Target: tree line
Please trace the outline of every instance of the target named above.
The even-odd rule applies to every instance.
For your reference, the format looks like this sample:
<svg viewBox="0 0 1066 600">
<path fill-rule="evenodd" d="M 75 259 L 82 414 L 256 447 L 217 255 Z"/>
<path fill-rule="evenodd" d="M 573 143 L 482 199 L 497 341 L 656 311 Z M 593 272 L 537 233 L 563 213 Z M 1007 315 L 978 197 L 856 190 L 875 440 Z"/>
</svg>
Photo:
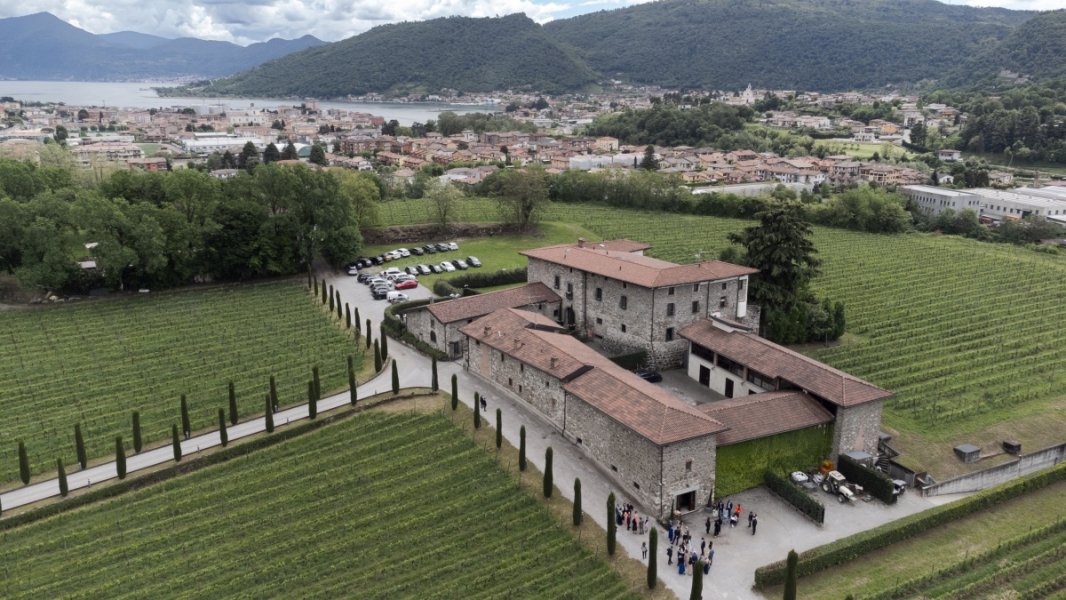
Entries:
<svg viewBox="0 0 1066 600">
<path fill-rule="evenodd" d="M 302 272 L 319 256 L 337 266 L 350 259 L 361 248 L 360 219 L 371 219 L 379 193 L 373 177 L 351 172 L 314 171 L 302 166 L 260 165 L 253 173 L 243 172 L 223 181 L 189 168 L 163 173 L 117 171 L 97 185 L 75 185 L 72 176 L 24 162 L 0 159 L 0 268 L 15 275 L 24 286 L 45 290 L 82 291 L 102 286 L 117 288 L 168 287 L 206 280 L 237 280 Z M 81 268 L 79 261 L 95 261 L 95 268 Z"/>
</svg>

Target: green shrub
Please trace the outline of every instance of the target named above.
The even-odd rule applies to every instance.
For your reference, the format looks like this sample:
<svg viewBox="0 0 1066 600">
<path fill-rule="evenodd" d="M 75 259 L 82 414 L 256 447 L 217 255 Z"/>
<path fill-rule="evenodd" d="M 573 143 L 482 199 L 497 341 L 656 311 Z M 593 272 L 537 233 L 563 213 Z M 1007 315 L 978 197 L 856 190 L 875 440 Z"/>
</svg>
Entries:
<svg viewBox="0 0 1066 600">
<path fill-rule="evenodd" d="M 804 552 L 799 557 L 796 576 L 804 577 L 857 558 L 897 542 L 905 540 L 960 518 L 1057 482 L 1066 480 L 1066 462 L 1050 468 L 1025 476 L 947 504 L 936 507 Z M 758 568 L 755 573 L 755 587 L 763 588 L 784 583 L 786 566 L 783 560 Z"/>
<path fill-rule="evenodd" d="M 719 447 L 716 453 L 716 497 L 726 497 L 763 484 L 763 472 L 772 471 L 779 473 L 805 469 L 818 464 L 830 454 L 832 442 L 832 426 L 822 426 L 803 429 Z"/>
<path fill-rule="evenodd" d="M 483 271 L 469 271 L 448 279 L 448 284 L 458 291 L 464 288 L 482 288 L 527 282 L 528 278 L 526 267 L 510 269 L 501 269 L 493 272 Z"/>
<path fill-rule="evenodd" d="M 783 600 L 796 600 L 797 596 L 797 569 L 798 555 L 794 550 L 790 550 L 787 557 L 786 564 L 786 572 L 783 596 Z"/>
<path fill-rule="evenodd" d="M 354 407 L 357 403 L 357 382 L 354 367 L 354 359 L 350 354 L 347 358 L 347 366 L 350 397 L 350 404 Z"/>
<path fill-rule="evenodd" d="M 434 355 L 431 359 L 431 389 L 435 392 L 439 390 L 438 368 L 437 361 L 436 357 Z"/>
<path fill-rule="evenodd" d="M 273 410 L 270 397 L 268 394 L 265 398 L 265 411 L 264 415 L 265 423 L 265 429 L 267 433 L 273 433 L 274 429 Z"/>
<path fill-rule="evenodd" d="M 279 408 L 279 403 L 276 382 L 275 376 L 271 374 L 270 378 L 269 391 L 271 403 L 272 410 L 276 412 Z"/>
<path fill-rule="evenodd" d="M 607 549 L 608 555 L 612 556 L 615 554 L 616 546 L 617 520 L 616 522 L 616 502 L 614 492 L 609 494 L 607 501 Z"/>
<path fill-rule="evenodd" d="M 392 390 L 393 394 L 398 394 L 400 390 L 400 382 L 399 378 L 397 362 L 393 359 L 391 367 Z"/>
<path fill-rule="evenodd" d="M 57 474 L 60 492 L 61 497 L 65 497 L 69 494 L 69 489 L 67 477 L 63 463 L 61 458 L 57 458 L 56 462 L 57 464 Z"/>
<path fill-rule="evenodd" d="M 520 471 L 525 471 L 527 467 L 526 448 L 526 431 L 524 425 L 520 429 L 520 442 L 518 463 Z"/>
<path fill-rule="evenodd" d="M 75 437 L 76 453 L 77 459 L 82 469 L 87 468 L 87 454 L 85 448 L 84 439 L 81 430 L 80 424 L 75 424 Z"/>
<path fill-rule="evenodd" d="M 845 455 L 839 455 L 837 469 L 849 481 L 862 486 L 865 491 L 887 504 L 895 504 L 897 499 L 894 489 L 894 485 L 891 479 L 881 472 L 867 468 L 860 463 Z"/>
<path fill-rule="evenodd" d="M 317 416 L 317 398 L 313 381 L 308 381 L 308 411 L 309 419 L 315 419 Z"/>
<path fill-rule="evenodd" d="M 187 400 L 185 394 L 181 394 L 180 406 L 182 430 L 187 439 L 191 432 L 191 421 L 189 416 L 189 412 Z"/>
<path fill-rule="evenodd" d="M 233 425 L 237 425 L 239 421 L 239 417 L 237 401 L 234 383 L 231 380 L 228 385 L 229 415 L 230 423 Z"/>
<path fill-rule="evenodd" d="M 115 441 L 115 459 L 117 475 L 120 480 L 125 478 L 127 470 L 126 467 L 126 459 L 122 436 L 116 436 Z"/>
<path fill-rule="evenodd" d="M 581 505 L 581 483 L 579 478 L 575 478 L 574 485 L 573 509 L 572 516 L 573 525 L 577 527 L 582 524 L 583 516 Z"/>
<path fill-rule="evenodd" d="M 543 494 L 545 498 L 551 498 L 553 491 L 553 472 L 552 468 L 553 452 L 552 447 L 547 447 L 545 455 L 545 463 L 543 477 Z"/>
<path fill-rule="evenodd" d="M 383 361 L 388 359 L 388 336 L 385 334 L 384 323 L 383 321 L 380 328 L 380 347 L 382 359 Z"/>
<path fill-rule="evenodd" d="M 27 451 L 24 442 L 20 440 L 18 443 L 18 455 L 20 479 L 25 484 L 29 484 L 31 471 Z"/>
<path fill-rule="evenodd" d="M 178 428 L 177 424 L 172 424 L 172 445 L 174 457 L 175 462 L 180 462 L 182 457 L 182 453 L 180 444 L 180 440 L 178 432 Z"/>
<path fill-rule="evenodd" d="M 764 474 L 764 480 L 766 487 L 818 524 L 824 523 L 825 508 L 823 504 L 796 486 L 786 478 L 767 470 Z"/>
<path fill-rule="evenodd" d="M 375 373 L 380 373 L 382 369 L 383 363 L 379 340 L 374 340 L 374 361 Z"/>
<path fill-rule="evenodd" d="M 648 589 L 655 589 L 657 581 L 657 537 L 658 539 L 657 529 L 653 526 L 649 534 L 648 550 L 649 554 L 647 572 L 647 585 Z"/>
<path fill-rule="evenodd" d="M 224 447 L 228 445 L 228 436 L 225 411 L 221 408 L 218 408 L 218 427 L 221 445 Z"/>
<path fill-rule="evenodd" d="M 142 438 L 139 411 L 133 411 L 132 416 L 132 423 L 133 445 L 135 453 L 140 453 L 142 448 Z"/>
<path fill-rule="evenodd" d="M 460 294 L 459 290 L 453 286 L 446 280 L 442 279 L 437 279 L 433 285 L 432 290 L 437 296 L 446 298 L 454 294 Z"/>
<path fill-rule="evenodd" d="M 459 398 L 458 396 L 457 375 L 453 374 L 451 377 L 451 407 L 453 411 L 457 410 Z"/>
</svg>

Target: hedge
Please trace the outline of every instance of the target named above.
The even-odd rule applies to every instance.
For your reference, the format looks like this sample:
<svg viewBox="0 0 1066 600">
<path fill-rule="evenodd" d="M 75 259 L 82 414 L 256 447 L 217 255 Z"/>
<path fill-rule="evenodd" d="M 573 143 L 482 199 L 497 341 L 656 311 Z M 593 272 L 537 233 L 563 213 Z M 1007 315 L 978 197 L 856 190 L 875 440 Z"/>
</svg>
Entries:
<svg viewBox="0 0 1066 600">
<path fill-rule="evenodd" d="M 503 269 L 492 272 L 467 272 L 448 279 L 439 279 L 434 283 L 433 290 L 437 295 L 444 297 L 453 294 L 464 294 L 468 289 L 472 289 L 527 282 L 528 278 L 526 267 L 511 269 Z"/>
<path fill-rule="evenodd" d="M 763 484 L 765 471 L 786 472 L 809 469 L 819 464 L 831 453 L 832 441 L 832 425 L 826 425 L 806 428 L 719 447 L 716 452 L 716 497 L 723 498 Z"/>
<path fill-rule="evenodd" d="M 634 352 L 611 357 L 610 360 L 616 364 L 628 370 L 635 370 L 645 365 L 647 361 L 647 353 L 644 349 Z"/>
<path fill-rule="evenodd" d="M 764 472 L 764 482 L 767 488 L 818 524 L 824 523 L 825 509 L 824 505 L 796 486 L 788 479 L 768 470 Z"/>
<path fill-rule="evenodd" d="M 948 504 L 939 506 L 804 552 L 800 556 L 797 572 L 799 577 L 804 577 L 860 557 L 879 549 L 924 533 L 947 523 L 1057 482 L 1066 481 L 1066 461 L 1058 465 L 1011 481 Z M 783 584 L 785 577 L 785 560 L 758 567 L 755 573 L 755 585 L 759 588 Z"/>
<path fill-rule="evenodd" d="M 434 357 L 439 361 L 450 360 L 447 354 L 431 346 L 427 343 L 415 337 L 406 327 L 399 317 L 399 315 L 416 308 L 430 304 L 433 299 L 422 299 L 389 305 L 384 312 L 384 318 L 381 324 L 382 331 L 387 335 L 414 347 L 421 352 L 429 356 Z"/>
<path fill-rule="evenodd" d="M 866 492 L 889 505 L 895 504 L 898 496 L 894 492 L 894 485 L 891 479 L 881 472 L 867 468 L 857 461 L 846 455 L 840 454 L 838 458 L 837 470 L 849 481 L 861 485 Z"/>
</svg>

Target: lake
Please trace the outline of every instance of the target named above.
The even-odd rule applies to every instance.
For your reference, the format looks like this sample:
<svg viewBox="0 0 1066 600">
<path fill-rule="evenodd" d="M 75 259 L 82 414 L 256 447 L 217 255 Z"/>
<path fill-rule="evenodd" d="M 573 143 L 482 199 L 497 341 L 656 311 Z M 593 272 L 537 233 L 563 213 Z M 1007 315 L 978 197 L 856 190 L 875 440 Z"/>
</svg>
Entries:
<svg viewBox="0 0 1066 600">
<path fill-rule="evenodd" d="M 0 97 L 7 96 L 26 102 L 54 102 L 72 105 L 143 108 L 191 107 L 200 112 L 206 112 L 213 107 L 226 109 L 271 108 L 298 105 L 301 101 L 264 98 L 159 97 L 151 87 L 173 85 L 159 82 L 81 82 L 59 81 L 0 81 Z M 497 105 L 476 106 L 439 103 L 404 103 L 396 102 L 364 103 L 320 101 L 321 108 L 340 108 L 382 116 L 387 120 L 395 119 L 402 125 L 435 120 L 439 112 L 452 111 L 461 114 L 476 112 L 500 112 Z"/>
</svg>

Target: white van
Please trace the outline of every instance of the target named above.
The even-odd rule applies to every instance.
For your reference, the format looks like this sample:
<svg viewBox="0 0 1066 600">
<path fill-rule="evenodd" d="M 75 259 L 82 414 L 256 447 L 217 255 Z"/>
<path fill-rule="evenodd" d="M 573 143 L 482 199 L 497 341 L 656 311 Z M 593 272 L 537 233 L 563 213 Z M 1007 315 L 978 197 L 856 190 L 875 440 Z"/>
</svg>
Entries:
<svg viewBox="0 0 1066 600">
<path fill-rule="evenodd" d="M 387 301 L 391 304 L 403 302 L 407 302 L 409 300 L 409 296 L 405 293 L 394 291 L 389 291 L 386 297 Z"/>
</svg>

